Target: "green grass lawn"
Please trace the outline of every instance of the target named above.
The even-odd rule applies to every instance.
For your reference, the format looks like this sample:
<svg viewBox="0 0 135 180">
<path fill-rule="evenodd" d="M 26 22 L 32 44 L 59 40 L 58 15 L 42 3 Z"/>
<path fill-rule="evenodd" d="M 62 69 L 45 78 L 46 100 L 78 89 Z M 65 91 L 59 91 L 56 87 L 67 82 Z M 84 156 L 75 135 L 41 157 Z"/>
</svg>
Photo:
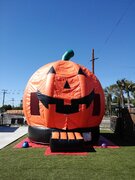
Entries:
<svg viewBox="0 0 135 180">
<path fill-rule="evenodd" d="M 0 180 L 38 180 L 42 179 L 47 180 L 62 180 L 66 179 L 73 180 L 71 179 L 81 180 L 85 180 L 89 179 L 94 180 L 94 179 L 115 180 L 130 180 L 135 179 L 135 148 L 134 144 L 124 144 L 121 148 L 117 149 L 101 148 L 97 148 L 95 152 L 91 152 L 86 156 L 69 156 L 64 155 L 46 156 L 44 155 L 45 149 L 43 148 L 38 148 L 16 149 L 12 147 L 16 144 L 21 140 L 19 140 L 14 143 L 1 150 L 0 151 Z M 112 140 L 116 140 L 116 137 L 109 133 L 105 133 L 101 134 L 107 136 Z"/>
</svg>

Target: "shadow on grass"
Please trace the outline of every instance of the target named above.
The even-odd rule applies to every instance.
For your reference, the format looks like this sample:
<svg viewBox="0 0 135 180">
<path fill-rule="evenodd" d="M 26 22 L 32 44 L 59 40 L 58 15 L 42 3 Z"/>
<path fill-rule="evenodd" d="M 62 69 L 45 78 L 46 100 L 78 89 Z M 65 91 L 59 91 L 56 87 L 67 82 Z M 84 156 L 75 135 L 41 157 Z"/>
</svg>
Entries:
<svg viewBox="0 0 135 180">
<path fill-rule="evenodd" d="M 84 152 L 96 152 L 95 148 L 92 146 L 87 146 L 84 148 Z"/>
<path fill-rule="evenodd" d="M 135 146 L 135 135 L 130 136 L 126 135 L 128 136 L 124 135 L 123 136 L 113 133 L 100 133 L 102 136 L 111 141 L 115 144 L 119 146 Z"/>
</svg>

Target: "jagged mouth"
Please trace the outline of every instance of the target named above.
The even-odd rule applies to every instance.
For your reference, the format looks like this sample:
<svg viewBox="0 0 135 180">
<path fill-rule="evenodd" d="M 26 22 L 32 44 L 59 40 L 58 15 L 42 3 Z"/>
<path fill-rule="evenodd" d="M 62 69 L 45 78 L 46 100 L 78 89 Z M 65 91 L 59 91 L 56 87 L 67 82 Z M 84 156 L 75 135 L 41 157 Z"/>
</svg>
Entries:
<svg viewBox="0 0 135 180">
<path fill-rule="evenodd" d="M 70 114 L 79 112 L 79 105 L 84 104 L 86 105 L 86 110 L 89 107 L 94 99 L 95 93 L 93 89 L 92 92 L 88 95 L 78 99 L 71 99 L 71 105 L 65 105 L 64 103 L 64 99 L 56 98 L 48 96 L 43 94 L 39 91 L 37 91 L 37 96 L 39 100 L 48 110 L 49 108 L 49 104 L 55 104 L 56 106 L 56 111 L 57 113 L 66 114 Z"/>
</svg>

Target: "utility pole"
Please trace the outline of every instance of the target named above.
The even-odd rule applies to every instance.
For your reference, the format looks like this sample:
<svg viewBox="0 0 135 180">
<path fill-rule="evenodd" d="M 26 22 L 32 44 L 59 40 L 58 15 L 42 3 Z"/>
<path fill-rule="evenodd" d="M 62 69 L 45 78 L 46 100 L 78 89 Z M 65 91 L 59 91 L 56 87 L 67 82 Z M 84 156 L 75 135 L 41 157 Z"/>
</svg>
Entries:
<svg viewBox="0 0 135 180">
<path fill-rule="evenodd" d="M 94 75 L 94 69 L 95 71 L 94 64 L 94 49 L 92 49 L 92 71 Z"/>
<path fill-rule="evenodd" d="M 95 60 L 100 58 L 95 58 L 94 55 L 94 49 L 92 49 L 92 60 L 91 58 L 92 64 L 92 73 L 95 74 Z"/>
<path fill-rule="evenodd" d="M 2 91 L 3 95 L 3 99 L 2 106 L 4 106 L 5 100 L 5 95 L 7 94 L 7 90 L 3 89 Z"/>
<path fill-rule="evenodd" d="M 12 107 L 14 107 L 14 101 L 15 101 L 13 97 L 11 101 L 12 101 Z"/>
<path fill-rule="evenodd" d="M 2 90 L 3 96 L 2 109 L 2 113 L 1 116 L 2 120 L 2 124 L 3 126 L 4 114 L 3 116 L 4 109 L 3 108 L 5 101 L 5 96 L 7 92 L 8 91 L 4 89 Z"/>
</svg>

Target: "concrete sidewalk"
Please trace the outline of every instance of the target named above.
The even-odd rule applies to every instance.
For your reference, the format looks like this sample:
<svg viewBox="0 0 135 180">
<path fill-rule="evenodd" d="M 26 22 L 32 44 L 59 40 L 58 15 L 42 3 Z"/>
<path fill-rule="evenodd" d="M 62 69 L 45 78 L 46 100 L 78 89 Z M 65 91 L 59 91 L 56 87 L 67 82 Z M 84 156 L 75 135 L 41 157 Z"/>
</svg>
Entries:
<svg viewBox="0 0 135 180">
<path fill-rule="evenodd" d="M 0 149 L 4 148 L 5 147 L 9 144 L 15 141 L 24 135 L 28 133 L 28 128 L 27 126 L 13 127 L 0 126 Z"/>
</svg>

